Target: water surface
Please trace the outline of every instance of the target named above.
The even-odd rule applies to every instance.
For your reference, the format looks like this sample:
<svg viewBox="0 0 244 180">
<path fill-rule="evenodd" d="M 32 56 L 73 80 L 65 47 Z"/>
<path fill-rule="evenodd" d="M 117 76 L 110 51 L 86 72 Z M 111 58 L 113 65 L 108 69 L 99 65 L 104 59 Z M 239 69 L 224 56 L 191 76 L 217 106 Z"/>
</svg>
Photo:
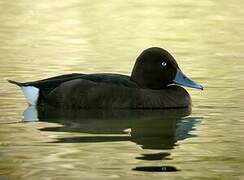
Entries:
<svg viewBox="0 0 244 180">
<path fill-rule="evenodd" d="M 173 2 L 168 0 L 164 1 L 157 0 L 131 1 L 85 1 L 75 0 L 34 2 L 29 0 L 9 1 L 0 1 L 0 124 L 0 179 L 124 179 L 154 179 L 158 178 L 175 179 L 183 178 L 188 179 L 244 179 L 244 145 L 243 141 L 244 113 L 243 109 L 244 85 L 244 22 L 244 5 L 242 1 L 238 0 L 230 2 L 226 0 L 218 1 L 211 0 L 201 1 L 186 0 Z M 6 82 L 7 78 L 22 81 L 29 81 L 72 72 L 109 72 L 130 74 L 135 59 L 142 50 L 152 46 L 158 46 L 168 49 L 176 59 L 183 71 L 190 77 L 204 86 L 204 91 L 188 90 L 194 100 L 192 110 L 168 111 L 95 111 L 61 112 L 53 110 L 41 109 L 35 111 L 39 114 L 39 121 L 29 122 L 23 121 L 22 115 L 27 107 L 24 99 L 18 88 Z"/>
</svg>

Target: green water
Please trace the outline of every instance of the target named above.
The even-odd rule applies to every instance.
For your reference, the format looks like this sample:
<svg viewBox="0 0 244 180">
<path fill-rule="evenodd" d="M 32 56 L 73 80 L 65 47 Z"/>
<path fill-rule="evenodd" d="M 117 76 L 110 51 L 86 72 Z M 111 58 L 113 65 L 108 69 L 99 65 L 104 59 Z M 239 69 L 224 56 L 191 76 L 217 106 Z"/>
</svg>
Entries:
<svg viewBox="0 0 244 180">
<path fill-rule="evenodd" d="M 44 0 L 36 2 L 29 0 L 18 0 L 8 1 L 0 0 L 0 138 L 0 179 L 121 179 L 244 179 L 244 157 L 244 135 L 243 131 L 244 123 L 244 12 L 244 4 L 241 0 L 231 1 L 224 0 L 220 1 L 209 0 L 203 1 L 188 0 L 184 1 L 154 0 L 117 1 L 79 0 L 52 1 Z M 100 111 L 58 112 L 51 110 L 39 110 L 39 121 L 24 123 L 22 115 L 27 107 L 23 96 L 18 88 L 6 82 L 7 79 L 22 81 L 30 81 L 67 73 L 76 72 L 90 73 L 95 72 L 110 72 L 130 74 L 135 59 L 142 50 L 152 46 L 158 46 L 168 49 L 176 59 L 182 69 L 188 76 L 205 87 L 204 91 L 188 90 L 192 97 L 193 105 L 191 115 L 188 110 L 174 111 Z"/>
</svg>

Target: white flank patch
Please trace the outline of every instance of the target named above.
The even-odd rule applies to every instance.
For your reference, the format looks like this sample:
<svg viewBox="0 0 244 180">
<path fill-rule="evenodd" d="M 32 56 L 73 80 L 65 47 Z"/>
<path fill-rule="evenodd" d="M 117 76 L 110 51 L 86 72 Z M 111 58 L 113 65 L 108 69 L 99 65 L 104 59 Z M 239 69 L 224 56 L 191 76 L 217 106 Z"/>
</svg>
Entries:
<svg viewBox="0 0 244 180">
<path fill-rule="evenodd" d="M 22 86 L 21 88 L 26 99 L 29 105 L 36 105 L 38 99 L 39 93 L 39 89 L 35 87 L 31 86 Z"/>
</svg>

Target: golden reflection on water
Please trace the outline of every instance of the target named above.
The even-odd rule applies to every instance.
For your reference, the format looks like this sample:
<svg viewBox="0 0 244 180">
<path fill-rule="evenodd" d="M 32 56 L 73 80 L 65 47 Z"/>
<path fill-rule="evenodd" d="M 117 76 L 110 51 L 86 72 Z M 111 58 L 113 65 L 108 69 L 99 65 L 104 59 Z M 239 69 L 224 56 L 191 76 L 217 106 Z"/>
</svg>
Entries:
<svg viewBox="0 0 244 180">
<path fill-rule="evenodd" d="M 0 93 L 0 129 L 1 155 L 0 176 L 6 177 L 36 179 L 41 177 L 68 177 L 89 179 L 137 179 L 150 179 L 165 176 L 169 179 L 184 177 L 188 179 L 201 177 L 218 178 L 242 178 L 243 161 L 243 113 L 244 57 L 244 26 L 243 22 L 244 14 L 242 1 L 238 0 L 231 2 L 225 0 L 221 1 L 208 0 L 204 1 L 161 1 L 157 0 L 131 1 L 80 1 L 76 0 L 68 1 L 46 1 L 35 2 L 28 0 L 18 1 L 0 1 Z M 161 161 L 140 161 L 134 157 L 149 152 L 132 141 L 105 142 L 93 143 L 49 143 L 61 138 L 87 135 L 92 136 L 97 134 L 78 132 L 42 131 L 38 129 L 62 125 L 61 121 L 49 123 L 49 121 L 30 123 L 19 123 L 26 105 L 22 96 L 17 88 L 7 83 L 5 79 L 13 79 L 21 81 L 29 81 L 72 72 L 112 72 L 130 74 L 135 59 L 142 50 L 151 46 L 158 46 L 166 48 L 174 55 L 183 71 L 194 80 L 204 85 L 205 91 L 190 90 L 194 104 L 192 117 L 202 117 L 201 122 L 195 125 L 195 131 L 188 132 L 197 137 L 176 141 L 173 149 L 163 150 L 171 156 Z M 131 170 L 139 165 L 157 166 L 163 164 L 175 166 L 182 171 L 165 174 L 136 172 Z M 78 125 L 70 123 L 67 127 L 72 127 Z"/>
</svg>

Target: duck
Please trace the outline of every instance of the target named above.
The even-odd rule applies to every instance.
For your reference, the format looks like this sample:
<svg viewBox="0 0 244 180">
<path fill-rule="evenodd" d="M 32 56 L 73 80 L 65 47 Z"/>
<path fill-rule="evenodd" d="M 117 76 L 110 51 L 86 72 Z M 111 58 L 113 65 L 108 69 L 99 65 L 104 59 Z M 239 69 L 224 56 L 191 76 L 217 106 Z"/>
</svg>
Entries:
<svg viewBox="0 0 244 180">
<path fill-rule="evenodd" d="M 151 47 L 146 49 L 138 56 L 136 60 L 130 76 L 121 74 L 111 73 L 96 73 L 90 74 L 76 73 L 61 75 L 45 79 L 23 83 L 11 80 L 7 81 L 20 87 L 26 99 L 29 106 L 48 107 L 48 106 L 63 109 L 108 109 L 112 108 L 127 109 L 155 109 L 178 108 L 189 108 L 192 104 L 191 97 L 183 86 L 203 90 L 203 86 L 195 82 L 186 76 L 179 67 L 173 56 L 165 49 L 158 47 Z"/>
</svg>

